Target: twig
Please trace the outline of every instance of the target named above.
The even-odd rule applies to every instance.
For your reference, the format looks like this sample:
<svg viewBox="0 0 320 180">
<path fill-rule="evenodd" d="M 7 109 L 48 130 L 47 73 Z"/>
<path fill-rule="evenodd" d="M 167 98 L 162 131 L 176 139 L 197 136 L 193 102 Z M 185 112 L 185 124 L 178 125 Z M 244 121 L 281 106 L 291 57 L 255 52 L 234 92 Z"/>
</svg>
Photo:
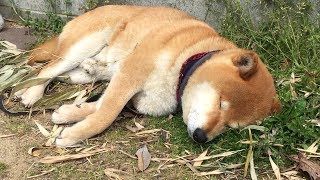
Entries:
<svg viewBox="0 0 320 180">
<path fill-rule="evenodd" d="M 15 136 L 17 134 L 10 134 L 6 135 L 0 135 L 0 138 L 5 138 Z"/>
<path fill-rule="evenodd" d="M 55 170 L 57 168 L 53 168 L 47 171 L 42 171 L 42 173 L 40 174 L 27 177 L 26 179 L 30 179 L 39 177 L 47 174 Z"/>
</svg>

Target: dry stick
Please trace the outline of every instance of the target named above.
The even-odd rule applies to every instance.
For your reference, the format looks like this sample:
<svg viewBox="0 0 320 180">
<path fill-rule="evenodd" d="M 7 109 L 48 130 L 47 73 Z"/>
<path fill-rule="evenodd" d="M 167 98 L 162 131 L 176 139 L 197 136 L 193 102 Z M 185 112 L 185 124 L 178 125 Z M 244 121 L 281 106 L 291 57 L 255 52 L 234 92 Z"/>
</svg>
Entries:
<svg viewBox="0 0 320 180">
<path fill-rule="evenodd" d="M 24 179 L 26 179 L 27 173 L 33 166 L 35 163 L 34 161 L 29 168 L 27 170 L 24 175 Z"/>
<path fill-rule="evenodd" d="M 39 177 L 47 174 L 55 170 L 57 168 L 53 168 L 47 171 L 44 171 L 40 174 L 27 177 L 26 179 L 30 179 Z"/>
<path fill-rule="evenodd" d="M 17 134 L 10 134 L 6 135 L 0 135 L 0 138 L 5 138 L 15 136 Z"/>
</svg>

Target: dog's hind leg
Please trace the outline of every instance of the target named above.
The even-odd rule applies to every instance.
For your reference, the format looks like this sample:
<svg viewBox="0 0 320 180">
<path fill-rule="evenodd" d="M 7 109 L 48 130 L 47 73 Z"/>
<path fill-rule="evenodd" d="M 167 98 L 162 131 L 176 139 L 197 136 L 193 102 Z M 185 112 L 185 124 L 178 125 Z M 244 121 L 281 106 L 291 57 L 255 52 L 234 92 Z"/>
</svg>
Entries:
<svg viewBox="0 0 320 180">
<path fill-rule="evenodd" d="M 121 68 L 112 78 L 108 86 L 103 95 L 98 102 L 96 106 L 97 110 L 93 113 L 89 115 L 83 120 L 70 127 L 67 127 L 62 131 L 60 136 L 56 138 L 55 142 L 57 146 L 70 146 L 80 141 L 88 138 L 100 133 L 108 127 L 109 127 L 119 114 L 128 101 L 137 93 L 142 90 L 143 85 L 146 80 L 148 76 L 152 71 L 152 65 L 142 60 L 138 61 L 128 60 L 128 63 L 124 62 L 121 66 Z"/>
<path fill-rule="evenodd" d="M 110 35 L 110 29 L 108 28 L 105 30 L 100 31 L 92 34 L 80 40 L 74 44 L 72 46 L 66 43 L 62 42 L 61 43 L 58 50 L 59 54 L 57 54 L 57 60 L 54 60 L 43 68 L 37 76 L 37 78 L 51 78 L 47 82 L 41 85 L 33 86 L 27 89 L 21 96 L 21 101 L 25 106 L 29 107 L 33 105 L 36 101 L 40 99 L 43 95 L 46 85 L 54 78 L 77 67 L 84 59 L 92 57 L 99 53 L 107 44 L 108 38 L 109 33 Z"/>
</svg>

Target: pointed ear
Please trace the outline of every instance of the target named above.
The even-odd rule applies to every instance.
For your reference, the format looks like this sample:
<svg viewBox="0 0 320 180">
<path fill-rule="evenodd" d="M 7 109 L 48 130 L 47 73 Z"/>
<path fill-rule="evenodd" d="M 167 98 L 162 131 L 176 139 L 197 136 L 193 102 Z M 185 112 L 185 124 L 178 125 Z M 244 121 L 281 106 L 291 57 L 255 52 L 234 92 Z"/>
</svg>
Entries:
<svg viewBox="0 0 320 180">
<path fill-rule="evenodd" d="M 258 55 L 252 52 L 248 51 L 248 52 L 241 54 L 237 56 L 232 59 L 234 65 L 239 68 L 239 76 L 246 80 L 250 78 L 257 70 L 258 59 L 259 59 Z"/>
<path fill-rule="evenodd" d="M 272 102 L 271 110 L 270 114 L 273 114 L 280 111 L 282 107 L 278 97 L 277 95 L 276 98 L 275 96 Z"/>
</svg>

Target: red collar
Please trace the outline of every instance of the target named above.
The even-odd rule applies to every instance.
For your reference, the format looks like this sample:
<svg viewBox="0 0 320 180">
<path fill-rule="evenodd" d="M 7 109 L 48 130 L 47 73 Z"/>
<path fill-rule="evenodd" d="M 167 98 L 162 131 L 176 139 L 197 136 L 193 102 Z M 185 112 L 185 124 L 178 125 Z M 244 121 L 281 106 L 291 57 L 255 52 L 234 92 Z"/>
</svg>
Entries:
<svg viewBox="0 0 320 180">
<path fill-rule="evenodd" d="M 181 98 L 183 94 L 184 89 L 187 84 L 188 80 L 193 73 L 196 69 L 213 55 L 220 51 L 221 50 L 214 50 L 216 51 L 203 52 L 196 54 L 187 59 L 183 64 L 180 70 L 179 77 L 179 79 L 176 92 L 176 97 L 178 104 L 181 104 Z"/>
</svg>

